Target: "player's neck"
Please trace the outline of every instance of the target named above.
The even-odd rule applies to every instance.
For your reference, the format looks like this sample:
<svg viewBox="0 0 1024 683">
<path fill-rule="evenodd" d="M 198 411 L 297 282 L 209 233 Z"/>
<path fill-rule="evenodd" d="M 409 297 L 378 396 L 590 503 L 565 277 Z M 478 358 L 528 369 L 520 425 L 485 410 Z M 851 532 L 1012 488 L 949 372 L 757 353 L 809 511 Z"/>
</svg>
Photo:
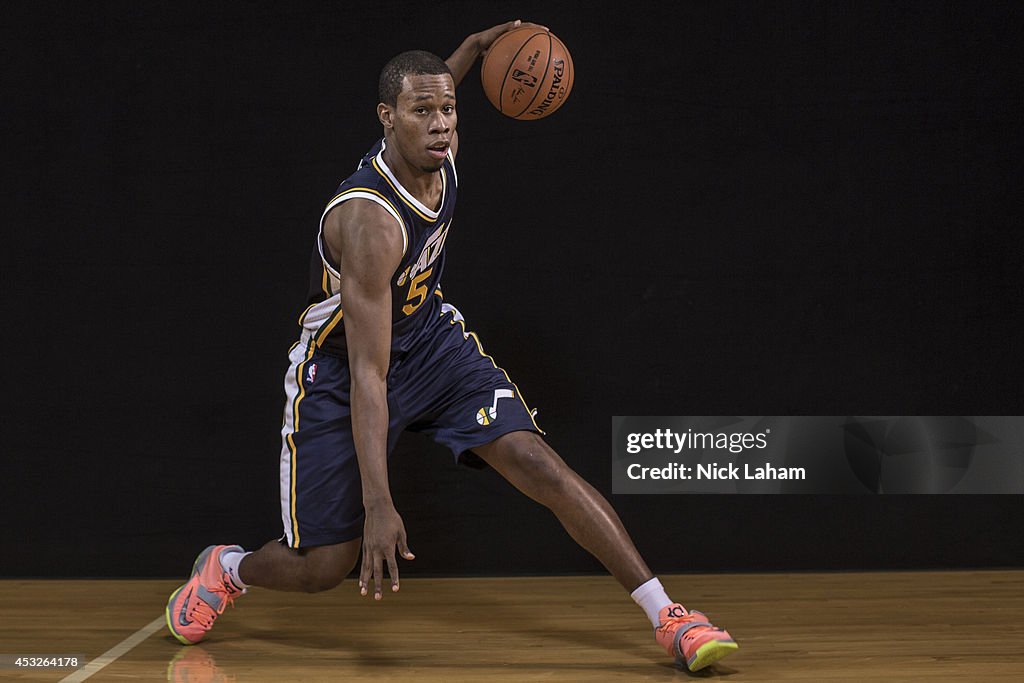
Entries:
<svg viewBox="0 0 1024 683">
<path fill-rule="evenodd" d="M 410 164 L 391 146 L 385 146 L 382 156 L 385 163 L 399 182 L 408 192 L 425 206 L 435 210 L 440 202 L 440 195 L 442 191 L 442 180 L 440 171 L 425 171 Z"/>
</svg>

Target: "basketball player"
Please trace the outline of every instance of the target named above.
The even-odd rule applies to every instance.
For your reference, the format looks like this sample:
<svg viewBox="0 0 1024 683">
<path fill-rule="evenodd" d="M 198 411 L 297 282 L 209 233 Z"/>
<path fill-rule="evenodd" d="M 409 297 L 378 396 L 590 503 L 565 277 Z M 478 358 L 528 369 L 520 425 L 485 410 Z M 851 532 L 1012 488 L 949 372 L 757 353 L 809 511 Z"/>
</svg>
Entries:
<svg viewBox="0 0 1024 683">
<path fill-rule="evenodd" d="M 403 429 L 428 434 L 466 464 L 489 465 L 526 495 L 549 508 L 580 546 L 592 553 L 633 597 L 652 622 L 657 642 L 691 670 L 701 669 L 737 648 L 728 633 L 710 624 L 704 615 L 672 601 L 644 562 L 609 503 L 546 444 L 517 387 L 486 353 L 458 311 L 442 299 L 440 283 L 458 187 L 455 89 L 478 57 L 503 33 L 521 25 L 517 20 L 469 36 L 446 61 L 426 52 L 406 52 L 392 59 L 382 70 L 377 115 L 384 132 L 326 206 L 313 252 L 310 303 L 301 317 L 302 335 L 290 352 L 280 474 L 284 537 L 250 553 L 237 546 L 211 545 L 197 557 L 190 580 L 172 594 L 165 613 L 170 632 L 185 645 L 201 641 L 228 604 L 252 586 L 289 591 L 321 592 L 338 586 L 362 556 L 358 584 L 361 595 L 382 599 L 385 565 L 395 593 L 400 586 L 396 555 L 413 560 L 402 519 L 393 505 L 388 483 L 387 458 Z"/>
</svg>

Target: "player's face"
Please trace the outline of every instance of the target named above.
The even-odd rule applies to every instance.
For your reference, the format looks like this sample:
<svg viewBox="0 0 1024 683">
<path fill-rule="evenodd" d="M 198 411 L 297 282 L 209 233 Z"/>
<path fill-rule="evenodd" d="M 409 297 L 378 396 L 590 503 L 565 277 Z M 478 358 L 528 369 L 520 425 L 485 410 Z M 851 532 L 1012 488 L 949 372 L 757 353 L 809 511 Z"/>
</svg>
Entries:
<svg viewBox="0 0 1024 683">
<path fill-rule="evenodd" d="M 419 75 L 405 76 L 392 119 L 394 135 L 391 140 L 408 163 L 424 172 L 436 172 L 442 166 L 456 128 L 457 119 L 454 81 L 449 74 L 434 75 Z"/>
</svg>

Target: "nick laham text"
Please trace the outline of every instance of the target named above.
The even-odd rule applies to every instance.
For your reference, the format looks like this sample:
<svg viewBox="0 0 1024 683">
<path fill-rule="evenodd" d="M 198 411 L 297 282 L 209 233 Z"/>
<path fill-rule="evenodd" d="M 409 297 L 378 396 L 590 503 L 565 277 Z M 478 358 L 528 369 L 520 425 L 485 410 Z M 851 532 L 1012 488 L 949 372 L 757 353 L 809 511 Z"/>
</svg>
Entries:
<svg viewBox="0 0 1024 683">
<path fill-rule="evenodd" d="M 662 467 L 645 467 L 636 463 L 629 465 L 626 475 L 633 480 L 752 480 L 806 480 L 805 467 L 775 467 L 767 462 L 760 466 L 743 465 L 742 468 L 735 464 L 729 463 L 721 466 L 717 463 L 690 465 L 684 465 L 680 463 L 671 463 Z"/>
</svg>

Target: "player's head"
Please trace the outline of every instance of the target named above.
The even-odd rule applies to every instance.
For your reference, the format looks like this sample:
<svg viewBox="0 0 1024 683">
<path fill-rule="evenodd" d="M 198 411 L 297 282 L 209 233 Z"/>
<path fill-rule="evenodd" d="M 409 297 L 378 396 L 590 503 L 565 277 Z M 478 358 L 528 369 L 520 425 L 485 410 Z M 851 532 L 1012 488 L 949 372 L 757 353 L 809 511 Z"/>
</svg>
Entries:
<svg viewBox="0 0 1024 683">
<path fill-rule="evenodd" d="M 440 57 L 429 52 L 418 50 L 414 50 L 401 53 L 390 60 L 382 69 L 379 80 L 379 101 L 393 107 L 397 105 L 397 98 L 403 88 L 403 81 L 406 76 L 451 74 L 449 67 Z"/>
<path fill-rule="evenodd" d="M 386 64 L 380 74 L 378 116 L 384 128 L 388 143 L 409 163 L 423 172 L 433 172 L 440 168 L 457 123 L 455 108 L 455 86 L 449 68 L 441 58 L 426 51 L 410 51 L 399 54 Z"/>
</svg>

